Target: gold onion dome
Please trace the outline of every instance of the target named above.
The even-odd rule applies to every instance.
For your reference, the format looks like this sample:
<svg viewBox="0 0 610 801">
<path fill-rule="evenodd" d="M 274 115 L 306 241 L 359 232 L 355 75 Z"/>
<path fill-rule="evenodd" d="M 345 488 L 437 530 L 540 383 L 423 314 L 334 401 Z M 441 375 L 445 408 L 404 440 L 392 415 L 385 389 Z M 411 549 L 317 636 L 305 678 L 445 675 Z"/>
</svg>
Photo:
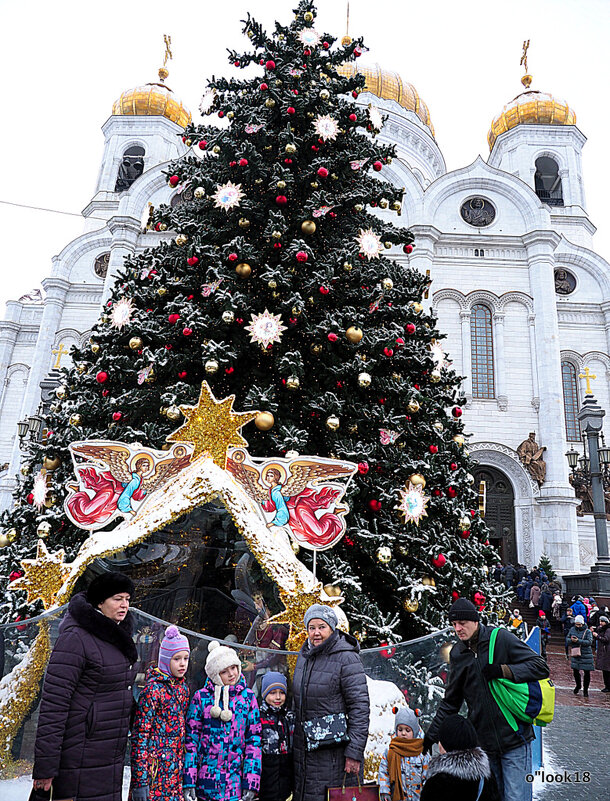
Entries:
<svg viewBox="0 0 610 801">
<path fill-rule="evenodd" d="M 541 92 L 530 88 L 532 77 L 526 74 L 521 79 L 526 91 L 520 94 L 504 106 L 501 113 L 492 121 L 490 130 L 488 134 L 488 143 L 491 151 L 497 138 L 503 134 L 521 124 L 560 125 L 576 125 L 576 114 L 565 101 L 558 99 L 547 93 Z"/>
<path fill-rule="evenodd" d="M 112 114 L 119 116 L 163 116 L 183 128 L 193 120 L 191 114 L 173 94 L 172 90 L 163 83 L 168 75 L 168 70 L 163 67 L 158 70 L 160 82 L 150 83 L 127 90 L 120 95 L 113 105 Z"/>
<path fill-rule="evenodd" d="M 337 70 L 343 77 L 350 77 L 357 73 L 365 76 L 365 82 L 364 91 L 369 92 L 380 98 L 393 100 L 406 109 L 416 114 L 419 118 L 430 130 L 434 137 L 434 130 L 427 105 L 421 98 L 413 85 L 403 80 L 398 73 L 384 70 L 377 64 L 370 66 L 357 66 L 351 62 L 337 66 Z"/>
</svg>

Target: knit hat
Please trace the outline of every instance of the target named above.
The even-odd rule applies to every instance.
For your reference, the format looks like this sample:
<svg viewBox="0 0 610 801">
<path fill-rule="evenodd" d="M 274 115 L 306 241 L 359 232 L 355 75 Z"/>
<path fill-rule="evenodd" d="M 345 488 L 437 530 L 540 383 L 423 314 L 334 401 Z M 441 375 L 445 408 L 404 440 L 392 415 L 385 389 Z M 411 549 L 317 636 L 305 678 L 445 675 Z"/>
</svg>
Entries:
<svg viewBox="0 0 610 801">
<path fill-rule="evenodd" d="M 100 575 L 93 579 L 86 592 L 86 599 L 93 607 L 97 607 L 107 599 L 119 593 L 127 593 L 132 597 L 135 591 L 135 587 L 133 582 L 130 577 L 119 572 L 108 572 Z"/>
<path fill-rule="evenodd" d="M 458 598 L 452 605 L 450 608 L 448 617 L 450 622 L 465 620 L 477 622 L 481 619 L 476 608 L 472 602 L 465 598 Z"/>
<path fill-rule="evenodd" d="M 287 693 L 287 681 L 284 675 L 278 672 L 271 671 L 263 675 L 261 686 L 261 696 L 264 701 L 268 693 L 274 690 L 279 689 L 286 693 Z"/>
<path fill-rule="evenodd" d="M 399 725 L 404 725 L 410 728 L 415 738 L 423 735 L 423 731 L 420 736 L 421 731 L 419 721 L 416 712 L 407 706 L 398 708 L 395 713 L 395 723 L 394 730 L 396 734 Z"/>
<path fill-rule="evenodd" d="M 458 714 L 451 714 L 444 718 L 439 728 L 438 737 L 439 741 L 447 752 L 454 751 L 461 751 L 475 748 L 477 745 L 477 738 L 476 731 L 472 723 L 464 717 Z"/>
<path fill-rule="evenodd" d="M 170 661 L 175 654 L 182 651 L 186 651 L 190 653 L 190 645 L 187 637 L 181 634 L 176 626 L 172 625 L 167 628 L 159 649 L 158 664 L 159 669 L 168 676 L 172 675 L 170 667 Z"/>
<path fill-rule="evenodd" d="M 584 616 L 579 614 L 575 616 L 574 623 L 577 624 L 583 624 L 585 623 Z"/>
<path fill-rule="evenodd" d="M 546 616 L 545 612 L 543 610 L 539 610 L 538 616 L 541 618 Z"/>
<path fill-rule="evenodd" d="M 327 623 L 334 632 L 338 624 L 338 619 L 334 610 L 330 606 L 319 604 L 312 604 L 306 611 L 304 618 L 304 625 L 306 630 L 310 621 L 314 619 L 319 619 Z"/>
<path fill-rule="evenodd" d="M 605 616 L 600 616 L 599 621 L 601 623 L 610 623 L 610 619 L 607 616 L 603 615 Z"/>
<path fill-rule="evenodd" d="M 229 685 L 224 685 L 219 673 L 230 666 L 237 666 L 241 672 L 241 663 L 237 654 L 234 650 L 215 641 L 211 641 L 208 647 L 208 654 L 205 665 L 206 673 L 215 686 L 214 691 L 214 703 L 210 711 L 211 716 L 225 722 L 232 720 L 232 712 L 229 707 Z M 223 704 L 221 709 L 220 702 L 222 693 Z"/>
</svg>

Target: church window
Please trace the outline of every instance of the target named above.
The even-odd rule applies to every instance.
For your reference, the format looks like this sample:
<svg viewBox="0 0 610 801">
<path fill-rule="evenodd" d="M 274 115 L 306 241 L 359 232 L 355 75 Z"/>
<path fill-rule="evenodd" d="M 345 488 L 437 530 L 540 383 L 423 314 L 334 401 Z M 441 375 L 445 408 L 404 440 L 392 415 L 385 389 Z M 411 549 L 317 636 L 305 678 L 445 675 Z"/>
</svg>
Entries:
<svg viewBox="0 0 610 801">
<path fill-rule="evenodd" d="M 562 183 L 557 163 L 551 157 L 541 157 L 536 160 L 535 165 L 536 169 L 534 178 L 535 184 L 535 192 L 542 201 L 548 205 L 553 206 L 564 206 L 562 187 Z"/>
<path fill-rule="evenodd" d="M 471 350 L 472 372 L 472 392 L 474 398 L 490 399 L 494 398 L 494 375 L 493 352 L 492 314 L 489 308 L 481 303 L 472 307 L 471 316 Z"/>
<path fill-rule="evenodd" d="M 575 365 L 564 360 L 561 364 L 562 370 L 562 377 L 564 404 L 564 408 L 566 427 L 566 437 L 568 442 L 578 442 L 581 438 L 579 422 L 577 417 L 579 409 L 578 394 L 578 385 Z"/>
<path fill-rule="evenodd" d="M 107 275 L 110 257 L 110 252 L 107 252 L 100 255 L 95 259 L 94 266 L 94 272 L 99 278 L 104 279 Z"/>
<path fill-rule="evenodd" d="M 130 188 L 133 183 L 141 176 L 144 170 L 144 160 L 145 150 L 140 146 L 133 146 L 126 149 L 123 155 L 122 161 L 119 168 L 114 192 L 123 192 Z"/>
</svg>

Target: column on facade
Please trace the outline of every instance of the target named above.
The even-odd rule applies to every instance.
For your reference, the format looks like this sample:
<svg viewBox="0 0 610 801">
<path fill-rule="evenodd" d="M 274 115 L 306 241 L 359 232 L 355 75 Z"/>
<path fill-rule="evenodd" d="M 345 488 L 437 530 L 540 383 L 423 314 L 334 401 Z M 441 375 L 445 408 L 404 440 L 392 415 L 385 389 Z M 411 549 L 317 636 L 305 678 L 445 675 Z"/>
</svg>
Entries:
<svg viewBox="0 0 610 801">
<path fill-rule="evenodd" d="M 505 346 L 504 342 L 505 320 L 505 312 L 500 310 L 495 310 L 493 316 L 495 355 L 495 365 L 496 369 L 495 373 L 496 395 L 499 409 L 502 411 L 507 411 L 508 402 L 506 382 Z"/>
<path fill-rule="evenodd" d="M 7 315 L 8 319 L 0 322 L 0 402 L 3 395 L 8 369 L 12 363 L 13 357 L 13 352 L 20 326 L 18 322 L 11 318 L 12 306 L 19 305 L 15 303 L 7 303 Z"/>
<path fill-rule="evenodd" d="M 110 248 L 110 257 L 101 300 L 102 308 L 104 308 L 110 296 L 117 274 L 123 267 L 125 258 L 134 253 L 137 245 L 138 238 L 141 232 L 141 221 L 131 216 L 115 216 L 109 220 L 107 224 L 112 234 L 112 242 Z"/>
<path fill-rule="evenodd" d="M 538 378 L 538 368 L 536 356 L 536 330 L 535 326 L 536 318 L 534 314 L 528 314 L 528 321 L 530 348 L 530 359 L 532 378 L 532 404 L 537 411 L 539 409 L 540 401 L 540 392 Z"/>
<path fill-rule="evenodd" d="M 472 361 L 471 338 L 471 309 L 462 309 L 460 312 L 461 338 L 462 356 L 462 368 L 461 372 L 464 377 L 462 384 L 462 388 L 468 404 L 472 401 Z"/>
<path fill-rule="evenodd" d="M 566 450 L 565 425 L 559 332 L 554 280 L 554 251 L 561 239 L 557 233 L 548 230 L 530 232 L 523 237 L 528 259 L 531 292 L 534 300 L 535 324 L 535 349 L 532 357 L 536 360 L 540 402 L 537 437 L 538 443 L 545 448 L 546 479 L 540 490 L 539 504 L 541 512 L 540 523 L 545 550 L 557 571 L 569 572 L 579 568 L 579 555 L 577 525 L 575 509 L 578 502 L 568 481 L 568 467 L 565 455 Z"/>
</svg>

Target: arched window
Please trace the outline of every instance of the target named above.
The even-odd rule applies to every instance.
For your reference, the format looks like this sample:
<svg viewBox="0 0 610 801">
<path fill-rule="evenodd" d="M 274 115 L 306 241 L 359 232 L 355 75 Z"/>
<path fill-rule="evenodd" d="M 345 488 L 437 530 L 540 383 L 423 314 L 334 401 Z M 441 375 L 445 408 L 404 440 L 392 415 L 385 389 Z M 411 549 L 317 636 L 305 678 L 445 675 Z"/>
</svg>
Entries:
<svg viewBox="0 0 610 801">
<path fill-rule="evenodd" d="M 534 178 L 535 182 L 535 192 L 542 201 L 548 205 L 553 206 L 563 206 L 562 184 L 557 163 L 551 157 L 540 157 L 535 161 L 536 170 Z"/>
<path fill-rule="evenodd" d="M 96 257 L 94 264 L 94 272 L 99 278 L 104 279 L 107 275 L 110 257 L 110 252 L 106 252 Z"/>
<path fill-rule="evenodd" d="M 575 366 L 571 362 L 564 361 L 561 363 L 562 371 L 562 377 L 566 431 L 566 437 L 568 442 L 577 442 L 581 440 L 580 425 L 577 417 L 579 409 L 578 390 L 577 374 Z"/>
<path fill-rule="evenodd" d="M 482 304 L 477 304 L 472 307 L 470 324 L 471 332 L 472 391 L 474 398 L 492 399 L 495 395 L 493 353 L 492 317 L 490 309 Z"/>
<path fill-rule="evenodd" d="M 133 183 L 142 175 L 144 168 L 144 160 L 145 150 L 140 146 L 132 146 L 125 150 L 121 164 L 119 168 L 114 192 L 122 192 L 130 188 Z"/>
</svg>

